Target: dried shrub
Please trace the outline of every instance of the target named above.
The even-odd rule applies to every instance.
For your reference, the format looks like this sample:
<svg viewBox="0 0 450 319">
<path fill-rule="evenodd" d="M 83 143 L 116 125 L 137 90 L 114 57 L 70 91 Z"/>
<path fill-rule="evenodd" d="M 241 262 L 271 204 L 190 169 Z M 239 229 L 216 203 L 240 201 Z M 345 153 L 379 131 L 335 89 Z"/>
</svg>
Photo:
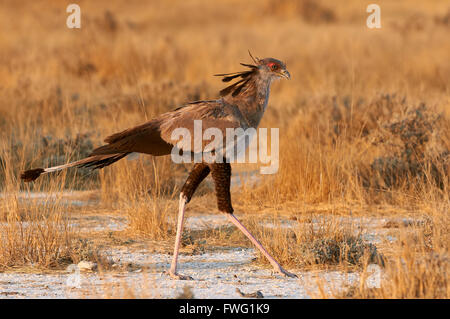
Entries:
<svg viewBox="0 0 450 319">
<path fill-rule="evenodd" d="M 428 146 L 435 132 L 440 116 L 433 113 L 427 109 L 426 105 L 422 103 L 418 107 L 410 108 L 403 113 L 397 114 L 386 124 L 380 124 L 379 129 L 374 132 L 374 140 L 373 144 L 384 148 L 384 153 L 390 155 L 375 158 L 370 165 L 370 170 L 362 170 L 363 186 L 382 189 L 402 186 L 414 179 L 425 181 L 431 181 L 443 190 L 448 173 L 448 166 L 450 152 L 447 150 L 432 150 Z"/>
<path fill-rule="evenodd" d="M 317 239 L 312 242 L 307 242 L 302 245 L 300 249 L 305 256 L 309 255 L 308 262 L 312 264 L 326 264 L 330 265 L 337 264 L 344 261 L 352 265 L 362 265 L 366 257 L 366 262 L 383 264 L 383 258 L 379 253 L 376 246 L 370 243 L 365 243 L 361 237 L 353 236 L 343 236 L 343 238 L 331 238 Z"/>
<path fill-rule="evenodd" d="M 281 227 L 278 221 L 274 221 L 274 227 L 265 227 L 254 220 L 247 220 L 246 224 L 251 232 L 258 238 L 266 249 L 283 265 L 290 265 L 295 267 L 304 266 L 316 266 L 320 267 L 339 266 L 350 266 L 363 267 L 368 263 L 373 263 L 384 265 L 384 258 L 375 245 L 367 242 L 363 239 L 362 234 L 354 230 L 352 225 L 342 224 L 338 219 L 332 218 L 321 218 L 315 221 L 304 219 L 295 224 L 293 228 Z M 257 262 L 268 263 L 264 256 L 258 254 Z"/>
</svg>

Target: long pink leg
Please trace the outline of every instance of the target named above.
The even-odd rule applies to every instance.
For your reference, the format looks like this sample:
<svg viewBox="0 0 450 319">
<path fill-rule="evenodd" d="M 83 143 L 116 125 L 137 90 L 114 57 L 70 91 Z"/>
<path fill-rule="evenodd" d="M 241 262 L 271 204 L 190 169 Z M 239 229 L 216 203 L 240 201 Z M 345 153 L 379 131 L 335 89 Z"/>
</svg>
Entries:
<svg viewBox="0 0 450 319">
<path fill-rule="evenodd" d="M 232 214 L 227 213 L 228 219 L 242 231 L 250 240 L 263 254 L 268 260 L 274 268 L 274 270 L 286 276 L 295 278 L 298 277 L 294 274 L 289 272 L 282 268 L 282 267 L 265 249 L 261 244 L 248 230 L 244 225 L 242 225 L 240 221 Z"/>
<path fill-rule="evenodd" d="M 177 232 L 175 242 L 174 252 L 171 267 L 169 273 L 171 277 L 177 279 L 192 280 L 192 278 L 188 276 L 184 276 L 177 273 L 177 264 L 180 244 L 182 236 L 183 226 L 184 221 L 185 207 L 192 197 L 199 184 L 207 177 L 210 172 L 210 168 L 206 164 L 202 163 L 196 163 L 194 166 L 182 188 L 180 195 L 179 208 L 177 227 Z"/>
<path fill-rule="evenodd" d="M 182 280 L 192 280 L 192 277 L 186 276 L 181 275 L 177 273 L 177 265 L 179 250 L 182 234 L 184 221 L 185 207 L 187 200 L 184 194 L 182 192 L 180 195 L 179 208 L 176 237 L 175 242 L 173 257 L 170 270 L 169 269 L 169 274 L 172 278 Z"/>
</svg>

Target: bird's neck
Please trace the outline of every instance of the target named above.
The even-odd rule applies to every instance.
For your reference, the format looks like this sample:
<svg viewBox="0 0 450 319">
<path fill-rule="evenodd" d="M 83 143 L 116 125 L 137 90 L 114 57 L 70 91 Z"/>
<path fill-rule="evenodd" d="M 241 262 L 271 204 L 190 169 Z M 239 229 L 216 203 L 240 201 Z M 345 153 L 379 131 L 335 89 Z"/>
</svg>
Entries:
<svg viewBox="0 0 450 319">
<path fill-rule="evenodd" d="M 241 112 L 247 120 L 249 127 L 257 128 L 261 120 L 268 103 L 269 96 L 272 79 L 269 77 L 256 74 L 251 80 L 247 82 L 245 86 L 237 96 L 233 97 L 230 95 L 225 98 L 228 103 L 232 103 L 238 106 Z"/>
</svg>

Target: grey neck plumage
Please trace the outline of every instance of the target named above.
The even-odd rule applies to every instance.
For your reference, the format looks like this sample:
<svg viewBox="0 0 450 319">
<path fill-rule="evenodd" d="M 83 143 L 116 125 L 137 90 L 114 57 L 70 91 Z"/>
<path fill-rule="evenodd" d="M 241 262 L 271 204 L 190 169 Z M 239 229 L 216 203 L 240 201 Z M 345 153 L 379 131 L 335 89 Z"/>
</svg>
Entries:
<svg viewBox="0 0 450 319">
<path fill-rule="evenodd" d="M 224 97 L 224 101 L 227 103 L 236 105 L 246 119 L 249 127 L 257 128 L 264 114 L 268 102 L 270 91 L 270 86 L 274 77 L 263 74 L 257 71 L 245 85 L 238 95 L 232 96 L 231 94 Z"/>
</svg>

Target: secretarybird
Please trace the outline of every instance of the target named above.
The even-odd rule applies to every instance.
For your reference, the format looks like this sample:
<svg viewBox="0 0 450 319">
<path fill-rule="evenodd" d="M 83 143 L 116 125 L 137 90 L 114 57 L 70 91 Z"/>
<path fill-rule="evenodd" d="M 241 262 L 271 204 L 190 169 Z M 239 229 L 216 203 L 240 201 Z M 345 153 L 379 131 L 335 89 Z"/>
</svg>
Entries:
<svg viewBox="0 0 450 319">
<path fill-rule="evenodd" d="M 89 157 L 68 164 L 47 168 L 40 168 L 28 170 L 21 174 L 21 178 L 27 183 L 37 179 L 40 175 L 58 171 L 72 167 L 88 167 L 92 169 L 99 169 L 112 164 L 132 153 L 143 153 L 155 156 L 170 155 L 174 146 L 191 155 L 197 151 L 185 144 L 180 146 L 179 141 L 172 139 L 172 132 L 178 128 L 187 129 L 194 134 L 194 121 L 202 120 L 202 131 L 211 128 L 218 128 L 226 136 L 228 128 L 234 129 L 241 128 L 245 130 L 249 128 L 257 128 L 267 106 L 270 88 L 272 81 L 279 78 L 291 79 L 284 63 L 274 58 L 255 59 L 251 55 L 254 64 L 240 64 L 250 69 L 246 71 L 216 75 L 223 77 L 222 82 L 229 82 L 235 78 L 237 81 L 220 91 L 220 98 L 216 100 L 209 100 L 192 102 L 160 116 L 146 123 L 109 136 L 105 140 L 106 144 L 94 150 Z M 177 279 L 192 279 L 191 277 L 180 275 L 177 271 L 177 263 L 184 222 L 185 206 L 189 202 L 200 183 L 211 173 L 214 182 L 217 201 L 219 211 L 226 214 L 229 220 L 241 230 L 269 261 L 276 272 L 289 277 L 297 276 L 285 270 L 264 248 L 259 242 L 241 223 L 233 213 L 230 191 L 231 166 L 226 157 L 220 160 L 195 163 L 180 193 L 177 229 L 173 258 L 169 272 L 171 277 Z"/>
</svg>

